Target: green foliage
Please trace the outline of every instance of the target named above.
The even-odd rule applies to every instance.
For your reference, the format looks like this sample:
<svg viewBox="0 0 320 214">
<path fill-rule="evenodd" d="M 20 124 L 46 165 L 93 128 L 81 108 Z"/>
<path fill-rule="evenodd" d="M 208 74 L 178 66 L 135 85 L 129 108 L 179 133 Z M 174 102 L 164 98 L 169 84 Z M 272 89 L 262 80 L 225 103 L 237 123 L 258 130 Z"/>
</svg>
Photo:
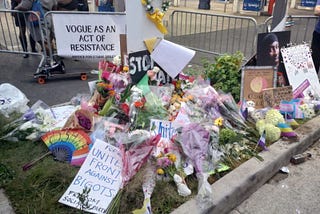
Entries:
<svg viewBox="0 0 320 214">
<path fill-rule="evenodd" d="M 220 145 L 231 144 L 235 142 L 238 142 L 242 137 L 236 133 L 236 132 L 232 130 L 227 128 L 224 128 L 220 130 L 219 135 L 219 143 Z"/>
<path fill-rule="evenodd" d="M 203 60 L 203 66 L 205 71 L 205 77 L 210 79 L 211 84 L 216 90 L 220 89 L 226 93 L 230 92 L 234 98 L 237 103 L 240 99 L 241 79 L 241 73 L 240 71 L 244 57 L 243 53 L 238 51 L 234 54 L 226 54 L 219 56 L 215 58 L 214 64 L 207 60 Z"/>
</svg>

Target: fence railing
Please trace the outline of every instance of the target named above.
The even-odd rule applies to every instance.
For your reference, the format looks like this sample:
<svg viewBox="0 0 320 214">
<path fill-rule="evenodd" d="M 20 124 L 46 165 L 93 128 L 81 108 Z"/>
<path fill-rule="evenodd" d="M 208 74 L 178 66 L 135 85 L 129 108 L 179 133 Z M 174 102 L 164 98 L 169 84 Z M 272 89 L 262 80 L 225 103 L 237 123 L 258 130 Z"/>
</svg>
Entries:
<svg viewBox="0 0 320 214">
<path fill-rule="evenodd" d="M 42 26 L 36 26 L 32 24 L 28 21 L 28 17 L 32 14 L 40 21 L 39 15 L 31 11 L 27 11 L 5 10 L 0 10 L 0 52 L 12 53 L 33 55 L 37 55 L 41 56 L 41 59 L 38 68 L 36 72 L 40 69 L 45 62 L 46 55 L 44 45 L 44 39 L 42 30 Z M 30 40 L 31 34 L 33 35 L 37 34 L 37 39 L 33 42 L 38 50 L 37 52 L 33 52 L 30 44 Z"/>
<path fill-rule="evenodd" d="M 312 36 L 315 26 L 317 22 L 318 18 L 317 16 L 305 15 L 291 15 L 286 17 L 286 30 L 290 31 L 290 40 L 292 44 L 296 44 L 305 43 L 311 44 Z M 264 23 L 264 28 L 266 32 L 268 32 L 272 22 L 273 17 L 269 17 Z"/>
<path fill-rule="evenodd" d="M 247 60 L 256 53 L 256 45 L 257 34 L 261 32 L 261 26 L 258 27 L 255 19 L 250 17 L 226 15 L 210 14 L 197 12 L 183 11 L 175 10 L 172 14 L 168 24 L 169 34 L 165 38 L 173 42 L 198 51 L 210 54 L 219 55 L 226 53 L 234 53 L 241 50 Z M 39 68 L 49 61 L 53 61 L 53 56 L 57 51 L 49 48 L 53 45 L 45 45 L 45 41 L 51 41 L 42 33 L 48 28 L 46 20 L 44 24 L 37 27 L 28 24 L 26 35 L 28 39 L 29 34 L 38 32 L 40 36 L 38 39 L 38 53 L 33 53 L 28 43 L 28 51 L 23 48 L 24 44 L 20 41 L 19 30 L 22 24 L 18 21 L 17 26 L 13 17 L 19 15 L 23 17 L 23 21 L 27 22 L 27 17 L 32 13 L 37 16 L 38 15 L 30 11 L 25 12 L 10 10 L 0 10 L 0 52 L 16 53 L 35 54 L 42 56 Z M 313 29 L 317 21 L 318 17 L 314 16 L 300 16 L 292 15 L 287 17 L 287 30 L 291 30 L 291 43 L 296 44 L 306 42 L 311 43 Z M 271 23 L 273 17 L 269 17 L 263 25 L 262 31 L 267 32 L 268 27 Z M 49 19 L 53 13 L 61 13 L 53 11 L 46 14 L 45 19 Z M 68 12 L 69 13 L 80 13 L 78 12 Z M 46 47 L 50 50 L 46 52 Z"/>
<path fill-rule="evenodd" d="M 170 31 L 170 35 L 166 36 L 167 39 L 178 44 L 185 46 L 198 51 L 214 54 L 229 53 L 233 53 L 237 51 L 244 53 L 245 57 L 249 57 L 253 55 L 256 49 L 256 37 L 258 32 L 257 21 L 253 18 L 249 17 L 226 15 L 219 15 L 185 11 L 175 11 L 171 14 L 169 25 Z"/>
</svg>

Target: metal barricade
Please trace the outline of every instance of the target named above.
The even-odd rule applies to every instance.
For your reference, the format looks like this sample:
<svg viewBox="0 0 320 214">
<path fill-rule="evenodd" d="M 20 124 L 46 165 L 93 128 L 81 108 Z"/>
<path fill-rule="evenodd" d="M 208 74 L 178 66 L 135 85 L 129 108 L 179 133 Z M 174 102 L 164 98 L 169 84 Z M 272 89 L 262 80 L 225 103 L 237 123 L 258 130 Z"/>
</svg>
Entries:
<svg viewBox="0 0 320 214">
<path fill-rule="evenodd" d="M 170 34 L 165 38 L 173 42 L 201 52 L 217 55 L 228 53 L 232 54 L 240 50 L 248 60 L 256 51 L 256 38 L 258 30 L 256 19 L 250 17 L 210 14 L 177 10 L 172 13 L 169 24 L 170 30 Z"/>
<path fill-rule="evenodd" d="M 41 56 L 40 62 L 36 72 L 42 67 L 45 62 L 46 54 L 43 50 L 45 50 L 44 45 L 44 39 L 42 30 L 44 26 L 40 25 L 36 26 L 32 24 L 28 21 L 28 18 L 31 14 L 35 16 L 41 24 L 38 14 L 31 11 L 2 10 L 0 10 L 0 52 L 13 53 L 20 54 L 37 55 Z M 30 36 L 36 34 L 38 35 L 34 45 L 38 46 L 38 52 L 32 52 L 30 45 Z M 21 39 L 23 35 L 25 39 Z M 21 17 L 16 19 L 15 17 Z"/>
<path fill-rule="evenodd" d="M 317 16 L 301 15 L 291 15 L 286 18 L 285 30 L 291 31 L 291 33 L 290 40 L 292 44 L 296 44 L 305 43 L 311 44 L 312 38 L 312 34 L 316 25 L 318 18 Z M 264 23 L 264 28 L 266 32 L 269 32 L 273 17 L 269 17 Z"/>
</svg>

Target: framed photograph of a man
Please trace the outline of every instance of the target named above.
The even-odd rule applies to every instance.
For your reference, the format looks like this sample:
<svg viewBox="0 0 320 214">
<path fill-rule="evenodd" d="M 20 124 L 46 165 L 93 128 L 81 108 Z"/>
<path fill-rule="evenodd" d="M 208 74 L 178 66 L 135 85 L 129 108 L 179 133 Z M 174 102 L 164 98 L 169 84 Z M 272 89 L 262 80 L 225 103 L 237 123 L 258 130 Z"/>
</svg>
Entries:
<svg viewBox="0 0 320 214">
<path fill-rule="evenodd" d="M 280 50 L 282 47 L 286 47 L 290 42 L 290 31 L 280 31 L 282 32 L 278 32 L 262 33 L 258 34 L 257 45 L 257 66 L 274 66 L 278 67 L 280 63 L 281 59 L 281 54 Z"/>
</svg>

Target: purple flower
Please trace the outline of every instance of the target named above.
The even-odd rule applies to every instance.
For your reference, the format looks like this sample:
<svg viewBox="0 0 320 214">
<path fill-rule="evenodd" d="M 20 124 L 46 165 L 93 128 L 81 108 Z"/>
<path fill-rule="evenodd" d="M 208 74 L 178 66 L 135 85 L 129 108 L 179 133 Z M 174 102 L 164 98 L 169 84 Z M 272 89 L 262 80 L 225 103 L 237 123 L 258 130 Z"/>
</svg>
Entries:
<svg viewBox="0 0 320 214">
<path fill-rule="evenodd" d="M 24 120 L 28 121 L 34 119 L 35 118 L 35 114 L 32 109 L 28 109 L 26 113 L 24 113 L 23 117 L 23 121 Z"/>
</svg>

